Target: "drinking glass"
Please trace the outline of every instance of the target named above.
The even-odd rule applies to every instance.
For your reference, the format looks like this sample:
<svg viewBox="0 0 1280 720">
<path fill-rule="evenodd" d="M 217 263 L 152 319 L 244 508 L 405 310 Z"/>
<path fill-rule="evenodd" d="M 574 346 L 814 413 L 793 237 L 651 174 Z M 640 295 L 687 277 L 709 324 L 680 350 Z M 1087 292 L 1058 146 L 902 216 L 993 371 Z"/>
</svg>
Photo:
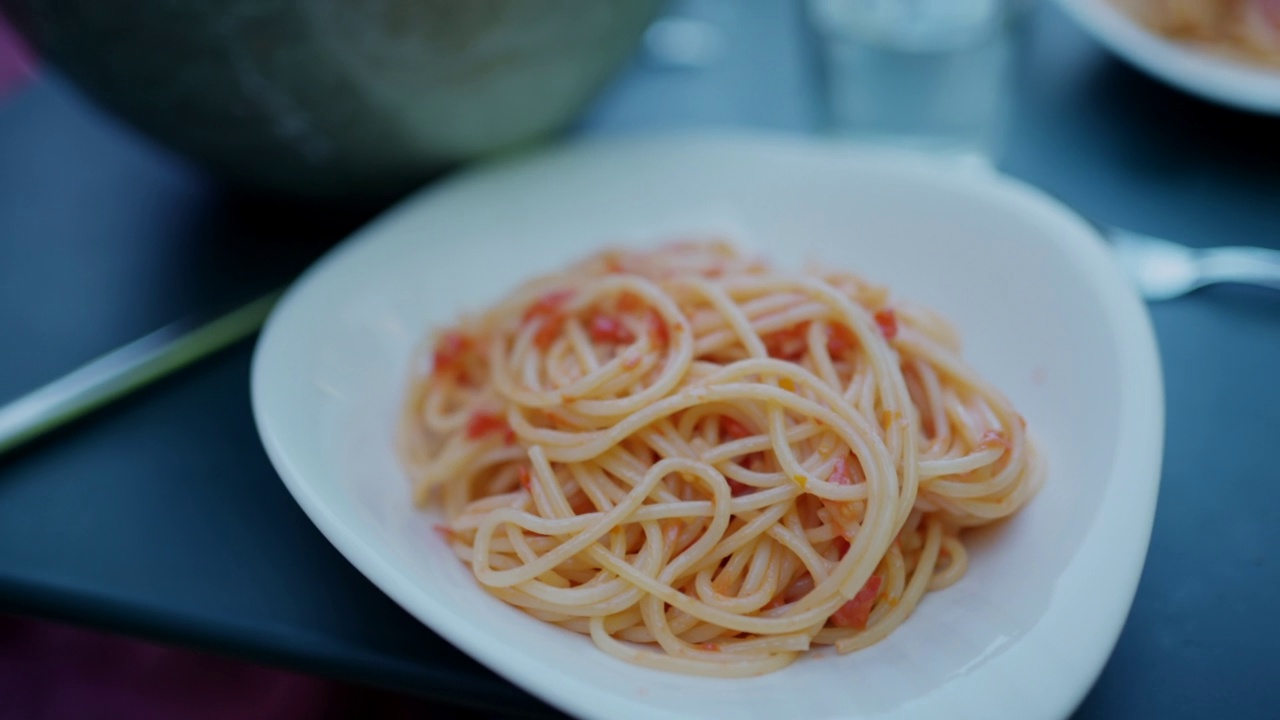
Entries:
<svg viewBox="0 0 1280 720">
<path fill-rule="evenodd" d="M 870 143 L 892 145 L 934 153 L 993 160 L 998 151 L 1005 112 L 1013 13 L 1022 0 L 807 0 L 810 16 L 823 45 L 825 101 L 829 131 L 839 136 Z"/>
</svg>

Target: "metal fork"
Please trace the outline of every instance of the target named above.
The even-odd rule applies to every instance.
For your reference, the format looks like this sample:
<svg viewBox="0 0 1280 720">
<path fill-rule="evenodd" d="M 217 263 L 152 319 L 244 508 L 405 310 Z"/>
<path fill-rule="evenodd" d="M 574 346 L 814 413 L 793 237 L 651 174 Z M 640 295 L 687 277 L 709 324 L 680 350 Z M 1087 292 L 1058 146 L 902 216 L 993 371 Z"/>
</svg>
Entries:
<svg viewBox="0 0 1280 720">
<path fill-rule="evenodd" d="M 1135 283 L 1145 299 L 1152 301 L 1170 300 L 1209 285 L 1223 283 L 1248 284 L 1280 289 L 1280 250 L 1252 247 L 1222 247 L 1206 249 L 1196 249 L 1165 240 L 1117 228 L 1108 228 L 1104 231 L 1111 241 L 1120 264 Z"/>
</svg>

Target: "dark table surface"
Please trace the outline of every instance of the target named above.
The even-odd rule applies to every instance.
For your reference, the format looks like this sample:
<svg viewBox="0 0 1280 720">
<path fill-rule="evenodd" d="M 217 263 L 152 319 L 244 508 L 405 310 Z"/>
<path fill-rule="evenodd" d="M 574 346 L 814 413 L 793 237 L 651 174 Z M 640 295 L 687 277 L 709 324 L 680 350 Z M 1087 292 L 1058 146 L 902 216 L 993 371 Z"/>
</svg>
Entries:
<svg viewBox="0 0 1280 720">
<path fill-rule="evenodd" d="M 257 442 L 247 394 L 251 343 L 245 343 L 0 461 L 0 610 L 67 620 L 516 714 L 552 712 L 450 647 L 384 597 L 327 544 L 286 493 Z M 365 218 L 361 213 L 315 212 L 235 195 L 103 115 L 54 74 L 49 73 L 0 107 L 0 402 L 20 394 L 172 319 L 238 302 L 285 282 Z M 1110 662 L 1076 717 L 1274 717 L 1280 702 L 1274 653 L 1280 645 L 1280 475 L 1275 458 L 1280 441 L 1280 293 L 1222 287 L 1152 307 L 1164 360 L 1168 414 L 1165 472 L 1148 562 L 1128 621 Z M 1245 243 L 1280 247 L 1280 120 L 1239 114 L 1178 94 L 1117 62 L 1048 6 L 1031 17 L 1020 42 L 1014 116 L 1002 167 L 1056 195 L 1093 218 L 1199 245 Z M 677 7 L 718 24 L 727 38 L 722 57 L 702 70 L 659 67 L 641 54 L 584 118 L 578 133 L 626 133 L 689 127 L 743 126 L 809 132 L 818 127 L 818 89 L 813 47 L 796 3 L 774 0 L 735 4 L 705 0 Z"/>
</svg>

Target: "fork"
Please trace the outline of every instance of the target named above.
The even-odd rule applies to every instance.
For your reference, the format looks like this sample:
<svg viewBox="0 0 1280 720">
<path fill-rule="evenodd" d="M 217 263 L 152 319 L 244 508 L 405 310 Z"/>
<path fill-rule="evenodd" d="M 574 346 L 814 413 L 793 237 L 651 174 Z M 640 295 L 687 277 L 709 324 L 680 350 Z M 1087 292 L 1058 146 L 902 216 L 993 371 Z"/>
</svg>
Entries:
<svg viewBox="0 0 1280 720">
<path fill-rule="evenodd" d="M 1208 249 L 1196 249 L 1165 240 L 1118 228 L 1107 228 L 1103 231 L 1111 241 L 1119 263 L 1147 301 L 1161 301 L 1176 298 L 1208 285 L 1223 283 L 1247 284 L 1280 289 L 1280 250 L 1254 247 L 1219 247 Z"/>
</svg>

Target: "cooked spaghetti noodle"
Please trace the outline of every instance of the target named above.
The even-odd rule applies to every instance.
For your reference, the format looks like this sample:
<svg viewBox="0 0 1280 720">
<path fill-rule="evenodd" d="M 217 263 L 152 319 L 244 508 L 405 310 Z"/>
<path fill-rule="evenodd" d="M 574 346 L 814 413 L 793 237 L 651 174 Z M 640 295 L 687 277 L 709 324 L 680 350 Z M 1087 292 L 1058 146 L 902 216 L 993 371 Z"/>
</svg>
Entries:
<svg viewBox="0 0 1280 720">
<path fill-rule="evenodd" d="M 1115 4 L 1140 23 L 1162 35 L 1262 64 L 1280 66 L 1280 0 L 1112 0 Z"/>
<path fill-rule="evenodd" d="M 926 309 L 891 300 L 886 290 L 839 271 L 782 272 L 719 242 L 684 242 L 646 251 L 607 250 L 562 272 L 535 279 L 483 313 L 437 334 L 409 390 L 401 425 L 401 450 L 421 504 L 438 502 L 448 520 L 438 530 L 487 591 L 538 618 L 590 636 L 603 651 L 639 665 L 704 675 L 745 676 L 777 670 L 814 645 L 833 645 L 842 653 L 866 647 L 884 638 L 909 616 L 925 594 L 957 582 L 968 566 L 961 530 L 1007 517 L 1028 501 L 1040 484 L 1044 469 L 1020 416 L 1005 398 L 961 361 L 958 337 L 940 318 Z"/>
</svg>

